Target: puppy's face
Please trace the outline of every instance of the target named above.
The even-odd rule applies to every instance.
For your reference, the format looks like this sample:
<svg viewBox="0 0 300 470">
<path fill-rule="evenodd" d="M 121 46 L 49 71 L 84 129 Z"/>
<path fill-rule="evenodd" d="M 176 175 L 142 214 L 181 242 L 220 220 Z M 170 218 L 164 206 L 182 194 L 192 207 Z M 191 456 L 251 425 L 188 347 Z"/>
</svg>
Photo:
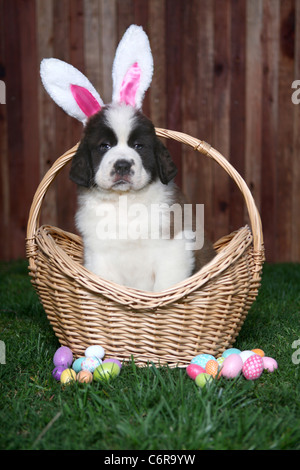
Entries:
<svg viewBox="0 0 300 470">
<path fill-rule="evenodd" d="M 158 178 L 166 185 L 176 174 L 177 170 L 167 150 L 156 136 L 154 127 L 150 120 L 132 107 L 127 105 L 109 105 L 91 118 L 86 126 L 84 136 L 73 159 L 70 173 L 70 177 L 77 185 L 88 187 L 95 186 L 103 190 L 122 191 L 139 190 Z"/>
</svg>

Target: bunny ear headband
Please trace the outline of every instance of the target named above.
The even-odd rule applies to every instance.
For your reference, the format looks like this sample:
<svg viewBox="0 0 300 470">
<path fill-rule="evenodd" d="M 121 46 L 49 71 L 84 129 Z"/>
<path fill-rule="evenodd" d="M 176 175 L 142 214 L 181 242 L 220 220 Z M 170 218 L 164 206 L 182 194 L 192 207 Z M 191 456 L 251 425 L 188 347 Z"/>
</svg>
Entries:
<svg viewBox="0 0 300 470">
<path fill-rule="evenodd" d="M 145 92 L 149 87 L 152 79 L 153 69 L 153 60 L 148 38 L 146 34 L 140 26 L 132 25 L 126 31 L 117 48 L 113 64 L 112 73 L 113 86 L 112 103 L 124 103 L 134 106 L 139 109 L 141 108 Z M 58 59 L 52 58 L 42 60 L 40 70 L 42 82 L 45 88 L 54 101 L 68 114 L 74 117 L 85 124 L 89 117 L 101 110 L 104 104 L 100 96 L 88 79 L 81 72 L 71 65 Z"/>
</svg>

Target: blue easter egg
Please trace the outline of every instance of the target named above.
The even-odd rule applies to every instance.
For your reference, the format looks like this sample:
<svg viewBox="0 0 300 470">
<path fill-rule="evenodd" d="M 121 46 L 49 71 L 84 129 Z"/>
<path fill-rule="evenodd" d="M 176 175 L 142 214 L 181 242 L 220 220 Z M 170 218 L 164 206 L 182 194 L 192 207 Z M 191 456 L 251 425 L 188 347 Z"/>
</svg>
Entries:
<svg viewBox="0 0 300 470">
<path fill-rule="evenodd" d="M 76 373 L 80 372 L 82 369 L 82 362 L 87 358 L 85 357 L 81 357 L 77 359 L 73 362 L 72 368 Z"/>
<path fill-rule="evenodd" d="M 209 354 L 203 354 L 205 353 L 198 355 L 194 357 L 191 361 L 192 364 L 196 364 L 204 368 L 205 370 L 206 362 L 207 364 L 208 360 L 212 360 L 211 359 L 215 360 L 215 358 L 214 356 Z"/>
<path fill-rule="evenodd" d="M 232 348 L 225 350 L 222 355 L 222 357 L 226 358 L 227 357 L 231 355 L 232 354 L 239 354 L 242 352 L 239 349 L 235 348 Z"/>
</svg>

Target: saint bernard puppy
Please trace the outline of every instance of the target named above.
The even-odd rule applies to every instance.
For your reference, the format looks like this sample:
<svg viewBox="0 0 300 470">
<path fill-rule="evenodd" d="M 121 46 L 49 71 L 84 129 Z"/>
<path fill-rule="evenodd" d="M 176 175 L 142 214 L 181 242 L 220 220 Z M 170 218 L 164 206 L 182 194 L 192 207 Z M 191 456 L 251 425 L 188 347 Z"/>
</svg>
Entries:
<svg viewBox="0 0 300 470">
<path fill-rule="evenodd" d="M 91 117 L 86 124 L 83 138 L 72 161 L 70 177 L 79 187 L 78 202 L 79 206 L 76 217 L 77 227 L 83 239 L 84 249 L 84 264 L 89 270 L 105 279 L 123 285 L 147 291 L 162 291 L 192 275 L 214 257 L 215 253 L 210 242 L 205 237 L 201 249 L 188 249 L 188 242 L 185 235 L 191 240 L 192 229 L 197 221 L 193 220 L 193 224 L 184 220 L 184 210 L 185 198 L 173 181 L 177 170 L 167 149 L 157 137 L 152 122 L 132 106 L 125 104 L 112 104 L 102 108 L 100 112 Z M 169 210 L 174 207 L 179 209 L 175 214 Z M 174 223 L 175 216 L 180 219 Z"/>
<path fill-rule="evenodd" d="M 105 279 L 123 285 L 146 291 L 162 291 L 192 275 L 215 256 L 211 242 L 202 237 L 202 242 L 197 239 L 203 228 L 203 221 L 200 216 L 200 232 L 197 228 L 199 217 L 195 218 L 186 209 L 190 207 L 173 180 L 177 171 L 168 150 L 157 137 L 153 123 L 141 113 L 144 95 L 151 83 L 153 71 L 153 59 L 148 38 L 142 27 L 132 24 L 126 31 L 117 48 L 112 71 L 112 104 L 105 105 L 97 91 L 86 77 L 72 65 L 55 58 L 42 59 L 40 71 L 43 85 L 54 101 L 71 116 L 82 122 L 84 126 L 84 134 L 71 164 L 70 177 L 78 186 L 78 210 L 76 216 L 76 224 L 83 239 L 85 267 Z"/>
</svg>

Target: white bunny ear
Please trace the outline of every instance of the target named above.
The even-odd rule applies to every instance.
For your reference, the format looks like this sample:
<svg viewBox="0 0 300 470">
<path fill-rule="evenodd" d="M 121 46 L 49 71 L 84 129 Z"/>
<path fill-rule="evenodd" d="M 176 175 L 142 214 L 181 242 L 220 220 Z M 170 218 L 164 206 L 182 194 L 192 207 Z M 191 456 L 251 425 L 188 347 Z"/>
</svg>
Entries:
<svg viewBox="0 0 300 470">
<path fill-rule="evenodd" d="M 84 74 L 82 74 L 78 69 L 67 63 L 58 59 L 52 58 L 42 60 L 40 68 L 40 73 L 43 84 L 46 90 L 52 98 L 59 106 L 63 108 L 66 113 L 85 124 L 88 117 L 101 110 L 104 105 L 100 96 Z"/>
<path fill-rule="evenodd" d="M 145 92 L 149 87 L 152 79 L 153 71 L 153 59 L 148 38 L 141 26 L 131 25 L 126 31 L 117 48 L 114 60 L 112 72 L 113 86 L 113 91 L 112 102 L 124 102 L 138 108 L 141 108 Z"/>
</svg>

